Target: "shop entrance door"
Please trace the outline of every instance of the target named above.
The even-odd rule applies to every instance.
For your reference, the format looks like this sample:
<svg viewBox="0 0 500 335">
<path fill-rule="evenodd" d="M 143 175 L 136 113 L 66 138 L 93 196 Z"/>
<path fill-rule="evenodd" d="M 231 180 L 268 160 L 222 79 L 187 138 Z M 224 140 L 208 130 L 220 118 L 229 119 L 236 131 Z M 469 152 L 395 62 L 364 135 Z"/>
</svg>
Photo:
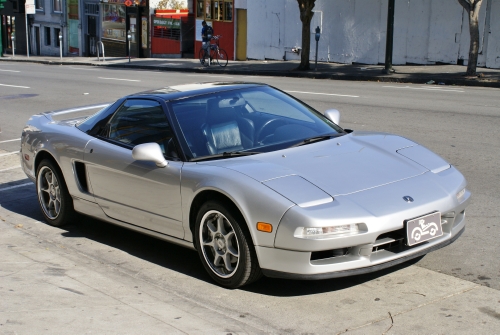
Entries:
<svg viewBox="0 0 500 335">
<path fill-rule="evenodd" d="M 40 27 L 36 26 L 34 27 L 35 41 L 35 55 L 40 55 Z"/>
<path fill-rule="evenodd" d="M 97 17 L 88 15 L 87 18 L 87 46 L 86 51 L 87 49 L 88 56 L 95 57 L 97 56 Z"/>
</svg>

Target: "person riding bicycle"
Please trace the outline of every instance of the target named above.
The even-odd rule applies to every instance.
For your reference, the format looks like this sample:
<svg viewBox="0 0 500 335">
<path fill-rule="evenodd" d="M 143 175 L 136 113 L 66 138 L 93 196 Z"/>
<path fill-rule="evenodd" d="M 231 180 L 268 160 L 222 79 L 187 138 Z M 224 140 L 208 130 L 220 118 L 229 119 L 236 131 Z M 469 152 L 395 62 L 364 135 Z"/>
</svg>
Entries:
<svg viewBox="0 0 500 335">
<path fill-rule="evenodd" d="M 202 47 L 206 56 L 206 52 L 207 53 L 210 46 L 210 41 L 213 35 L 213 28 L 206 23 L 206 21 L 202 21 L 202 28 L 201 32 L 202 40 Z"/>
</svg>

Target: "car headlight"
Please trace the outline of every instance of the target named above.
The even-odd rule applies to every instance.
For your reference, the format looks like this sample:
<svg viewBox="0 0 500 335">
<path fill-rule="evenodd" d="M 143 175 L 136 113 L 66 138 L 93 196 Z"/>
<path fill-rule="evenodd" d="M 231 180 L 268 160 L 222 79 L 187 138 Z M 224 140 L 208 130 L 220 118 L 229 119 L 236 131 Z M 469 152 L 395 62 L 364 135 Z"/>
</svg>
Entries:
<svg viewBox="0 0 500 335">
<path fill-rule="evenodd" d="M 466 189 L 465 188 L 463 189 L 456 194 L 457 199 L 460 203 L 461 202 L 465 199 L 464 198 L 466 191 Z"/>
<path fill-rule="evenodd" d="M 326 238 L 334 236 L 345 235 L 349 235 L 356 234 L 360 232 L 360 224 L 356 223 L 357 224 L 351 224 L 334 226 L 324 227 L 298 227 L 295 231 L 294 236 L 301 238 Z"/>
</svg>

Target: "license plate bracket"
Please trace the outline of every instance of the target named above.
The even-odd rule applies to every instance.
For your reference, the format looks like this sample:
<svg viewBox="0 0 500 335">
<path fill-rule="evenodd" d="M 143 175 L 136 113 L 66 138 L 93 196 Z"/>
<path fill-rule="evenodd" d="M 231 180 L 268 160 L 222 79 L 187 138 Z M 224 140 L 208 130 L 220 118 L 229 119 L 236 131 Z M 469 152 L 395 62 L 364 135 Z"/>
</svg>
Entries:
<svg viewBox="0 0 500 335">
<path fill-rule="evenodd" d="M 435 212 L 430 214 L 419 217 L 413 219 L 405 220 L 406 240 L 406 245 L 411 246 L 416 245 L 435 238 L 442 236 L 443 234 L 441 223 L 441 212 Z"/>
</svg>

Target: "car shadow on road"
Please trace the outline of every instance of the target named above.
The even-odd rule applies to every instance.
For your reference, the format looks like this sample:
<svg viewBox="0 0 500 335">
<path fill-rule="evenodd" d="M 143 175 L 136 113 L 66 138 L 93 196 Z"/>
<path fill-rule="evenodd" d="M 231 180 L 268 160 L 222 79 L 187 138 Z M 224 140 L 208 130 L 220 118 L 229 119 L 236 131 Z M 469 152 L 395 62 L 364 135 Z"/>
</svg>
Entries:
<svg viewBox="0 0 500 335">
<path fill-rule="evenodd" d="M 197 252 L 171 243 L 86 216 L 80 215 L 77 221 L 61 228 L 61 235 L 69 239 L 76 238 L 84 238 L 122 251 L 137 258 L 200 280 L 212 285 L 216 285 L 205 271 L 200 260 Z M 255 283 L 239 288 L 250 293 L 281 297 L 288 297 L 309 295 L 342 290 L 365 283 L 399 270 L 418 262 L 419 259 L 404 263 L 393 267 L 368 274 L 348 277 L 313 281 L 280 279 L 263 277 Z M 46 224 L 40 211 L 34 187 L 23 187 L 16 195 L 17 201 L 10 197 L 0 199 L 0 206 L 10 211 L 38 221 L 39 224 Z M 109 261 L 103 256 L 102 262 Z"/>
<path fill-rule="evenodd" d="M 265 277 L 258 281 L 250 285 L 240 288 L 246 291 L 264 295 L 279 297 L 290 297 L 319 294 L 329 292 L 333 292 L 342 290 L 369 282 L 417 263 L 422 257 L 388 268 L 371 273 L 339 278 L 316 280 L 295 280 L 272 278 Z"/>
</svg>

